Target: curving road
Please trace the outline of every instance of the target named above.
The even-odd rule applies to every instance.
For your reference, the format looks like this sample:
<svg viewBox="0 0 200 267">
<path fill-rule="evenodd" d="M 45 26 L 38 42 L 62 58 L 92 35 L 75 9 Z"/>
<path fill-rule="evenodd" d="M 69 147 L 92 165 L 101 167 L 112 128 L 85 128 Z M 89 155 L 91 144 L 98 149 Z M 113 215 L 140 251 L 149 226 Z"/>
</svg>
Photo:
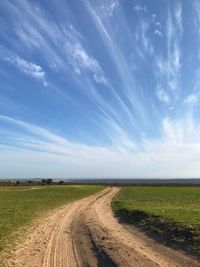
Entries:
<svg viewBox="0 0 200 267">
<path fill-rule="evenodd" d="M 48 216 L 33 232 L 22 247 L 16 253 L 15 266 L 48 267 L 111 267 L 115 266 L 124 267 L 156 267 L 160 266 L 165 267 L 195 267 L 200 266 L 200 263 L 178 252 L 156 243 L 142 234 L 132 227 L 130 228 L 119 223 L 112 213 L 110 207 L 110 203 L 113 197 L 120 189 L 113 187 L 104 190 L 90 197 L 77 201 L 58 210 Z"/>
</svg>

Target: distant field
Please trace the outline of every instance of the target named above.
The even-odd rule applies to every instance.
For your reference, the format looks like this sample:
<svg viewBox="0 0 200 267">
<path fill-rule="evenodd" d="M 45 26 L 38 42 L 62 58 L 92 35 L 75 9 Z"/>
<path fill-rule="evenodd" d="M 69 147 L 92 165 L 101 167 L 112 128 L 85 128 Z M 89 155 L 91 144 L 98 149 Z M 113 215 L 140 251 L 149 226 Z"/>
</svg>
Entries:
<svg viewBox="0 0 200 267">
<path fill-rule="evenodd" d="M 54 185 L 52 186 L 30 186 L 22 187 L 18 186 L 14 187 L 0 187 L 0 253 L 12 246 L 15 242 L 17 238 L 17 231 L 23 227 L 29 225 L 33 219 L 40 216 L 44 214 L 52 209 L 75 200 L 88 196 L 97 192 L 104 188 L 101 186 L 67 185 L 59 186 Z"/>
<path fill-rule="evenodd" d="M 141 228 L 146 232 L 162 239 L 166 242 L 175 244 L 196 255 L 200 256 L 200 187 L 183 187 L 159 186 L 155 187 L 147 186 L 128 186 L 123 188 L 114 199 L 112 205 L 114 212 L 119 216 L 129 222 L 132 223 Z"/>
</svg>

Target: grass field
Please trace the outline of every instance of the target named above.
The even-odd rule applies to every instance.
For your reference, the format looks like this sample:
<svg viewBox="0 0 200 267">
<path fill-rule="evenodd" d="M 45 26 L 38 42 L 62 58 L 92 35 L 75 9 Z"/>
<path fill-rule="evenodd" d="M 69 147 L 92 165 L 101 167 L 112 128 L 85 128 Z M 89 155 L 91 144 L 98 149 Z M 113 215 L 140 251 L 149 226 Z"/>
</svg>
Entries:
<svg viewBox="0 0 200 267">
<path fill-rule="evenodd" d="M 30 224 L 36 218 L 43 215 L 52 209 L 75 200 L 88 196 L 95 193 L 104 188 L 101 186 L 88 186 L 80 185 L 82 186 L 75 185 L 63 186 L 59 185 L 59 186 L 54 185 L 52 186 L 33 186 L 19 187 L 21 186 L 13 187 L 0 187 L 0 252 L 10 249 L 17 240 L 17 234 L 20 229 Z"/>
<path fill-rule="evenodd" d="M 164 241 L 166 243 L 173 246 L 177 246 L 196 255 L 200 256 L 200 187 L 172 187 L 162 186 L 158 187 L 144 186 L 134 186 L 130 187 L 123 187 L 122 189 L 114 199 L 112 205 L 114 212 L 123 219 L 133 224 L 142 229 L 147 233 L 154 237 Z"/>
</svg>

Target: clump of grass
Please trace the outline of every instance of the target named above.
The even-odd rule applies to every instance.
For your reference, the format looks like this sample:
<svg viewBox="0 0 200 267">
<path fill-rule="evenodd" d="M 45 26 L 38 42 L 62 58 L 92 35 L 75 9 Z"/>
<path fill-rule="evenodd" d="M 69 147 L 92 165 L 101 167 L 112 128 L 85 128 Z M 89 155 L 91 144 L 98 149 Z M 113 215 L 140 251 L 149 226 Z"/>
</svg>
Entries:
<svg viewBox="0 0 200 267">
<path fill-rule="evenodd" d="M 117 216 L 119 216 L 122 220 L 133 224 L 138 227 L 157 240 L 175 248 L 178 248 L 183 250 L 200 258 L 200 211 L 199 207 L 200 201 L 200 187 L 155 187 L 145 186 L 141 187 L 137 186 L 135 187 L 124 187 L 115 198 L 112 204 L 113 209 Z"/>
</svg>

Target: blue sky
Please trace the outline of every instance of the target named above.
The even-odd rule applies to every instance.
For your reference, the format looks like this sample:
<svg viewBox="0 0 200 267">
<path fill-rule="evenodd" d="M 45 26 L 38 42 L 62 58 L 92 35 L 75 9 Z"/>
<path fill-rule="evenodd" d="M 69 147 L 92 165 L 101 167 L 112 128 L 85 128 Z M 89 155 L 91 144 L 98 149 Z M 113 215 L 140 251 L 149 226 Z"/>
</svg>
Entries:
<svg viewBox="0 0 200 267">
<path fill-rule="evenodd" d="M 173 1 L 167 0 L 141 1 L 137 0 L 112 0 L 42 1 L 8 0 L 0 2 L 0 178 L 27 177 L 200 177 L 200 133 L 199 120 L 200 104 L 200 2 L 196 0 Z"/>
</svg>

